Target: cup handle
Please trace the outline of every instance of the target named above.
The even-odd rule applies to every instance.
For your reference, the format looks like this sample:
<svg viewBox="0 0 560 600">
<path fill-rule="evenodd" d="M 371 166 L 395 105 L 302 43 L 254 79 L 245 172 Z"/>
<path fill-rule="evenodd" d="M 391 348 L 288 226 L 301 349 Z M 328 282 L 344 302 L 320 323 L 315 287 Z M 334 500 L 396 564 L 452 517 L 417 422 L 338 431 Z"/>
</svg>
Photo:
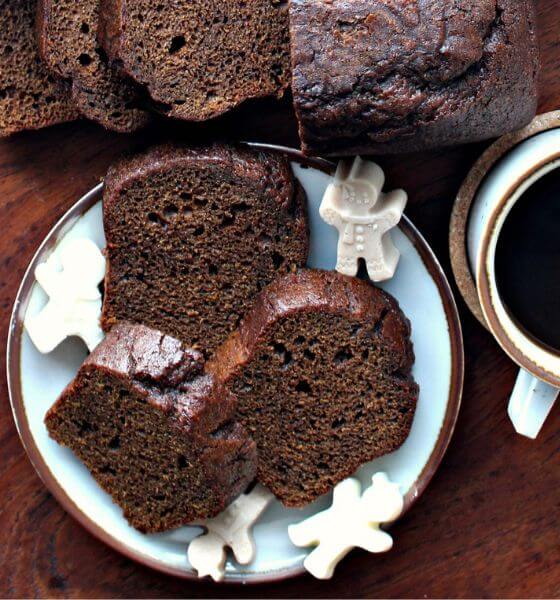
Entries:
<svg viewBox="0 0 560 600">
<path fill-rule="evenodd" d="M 558 395 L 560 390 L 537 378 L 521 368 L 510 398 L 508 408 L 508 414 L 517 433 L 532 439 L 536 438 L 546 419 Z"/>
</svg>

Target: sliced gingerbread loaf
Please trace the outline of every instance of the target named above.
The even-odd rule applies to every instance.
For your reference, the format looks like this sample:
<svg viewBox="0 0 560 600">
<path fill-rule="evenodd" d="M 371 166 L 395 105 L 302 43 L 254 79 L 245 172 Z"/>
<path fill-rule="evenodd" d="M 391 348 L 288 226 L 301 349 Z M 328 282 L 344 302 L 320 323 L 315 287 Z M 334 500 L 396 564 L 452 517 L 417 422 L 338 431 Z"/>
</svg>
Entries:
<svg viewBox="0 0 560 600">
<path fill-rule="evenodd" d="M 523 127 L 534 117 L 537 107 L 537 82 L 539 67 L 534 0 L 431 0 L 415 1 L 393 0 L 290 0 L 290 21 L 293 77 L 292 88 L 303 148 L 307 153 L 335 155 L 407 152 L 477 141 L 498 136 Z"/>
<path fill-rule="evenodd" d="M 252 303 L 254 295 L 277 275 L 286 273 L 306 263 L 308 248 L 308 232 L 305 194 L 294 179 L 287 158 L 275 153 L 217 145 L 192 149 L 169 146 L 157 147 L 142 155 L 122 161 L 110 169 L 106 179 L 103 201 L 104 229 L 107 241 L 108 270 L 106 275 L 102 325 L 106 331 L 118 320 L 141 322 L 178 338 L 209 353 L 236 327 L 241 316 Z"/>
<path fill-rule="evenodd" d="M 40 61 L 35 31 L 36 9 L 36 0 L 3 0 L 0 4 L 0 137 L 28 129 L 36 129 L 76 119 L 79 115 L 71 102 L 69 89 L 66 83 L 51 75 Z"/>
<path fill-rule="evenodd" d="M 203 359 L 200 353 L 185 347 L 177 340 L 143 326 L 123 323 L 115 327 L 85 361 L 76 376 L 46 415 L 45 422 L 51 437 L 74 452 L 85 464 L 100 485 L 124 511 L 124 515 L 132 526 L 143 532 L 163 531 L 200 519 L 214 516 L 242 493 L 254 477 L 256 465 L 255 446 L 242 427 L 234 421 L 235 398 L 215 377 L 203 373 Z"/>
<path fill-rule="evenodd" d="M 102 42 L 110 57 L 116 60 L 133 79 L 147 87 L 159 110 L 169 116 L 194 121 L 205 120 L 223 113 L 248 99 L 269 96 L 282 97 L 290 82 L 288 7 L 286 0 L 252 0 L 248 2 L 225 0 L 182 0 L 154 2 L 150 0 L 103 0 L 101 33 Z"/>
<path fill-rule="evenodd" d="M 146 125 L 149 120 L 148 112 L 140 108 L 139 91 L 134 83 L 123 78 L 110 66 L 106 55 L 99 45 L 97 39 L 100 0 L 86 0 L 77 4 L 74 0 L 39 0 L 38 19 L 37 23 L 38 29 L 40 55 L 51 70 L 58 75 L 71 81 L 73 100 L 82 114 L 109 129 L 120 132 L 132 132 Z"/>
<path fill-rule="evenodd" d="M 259 294 L 254 306 L 243 319 L 239 328 L 217 352 L 207 368 L 227 384 L 238 397 L 238 418 L 256 442 L 258 454 L 258 478 L 287 506 L 304 506 L 353 473 L 362 464 L 396 449 L 404 442 L 410 431 L 418 395 L 418 388 L 411 374 L 414 359 L 408 321 L 393 298 L 369 283 L 333 272 L 303 270 L 278 279 Z"/>
</svg>

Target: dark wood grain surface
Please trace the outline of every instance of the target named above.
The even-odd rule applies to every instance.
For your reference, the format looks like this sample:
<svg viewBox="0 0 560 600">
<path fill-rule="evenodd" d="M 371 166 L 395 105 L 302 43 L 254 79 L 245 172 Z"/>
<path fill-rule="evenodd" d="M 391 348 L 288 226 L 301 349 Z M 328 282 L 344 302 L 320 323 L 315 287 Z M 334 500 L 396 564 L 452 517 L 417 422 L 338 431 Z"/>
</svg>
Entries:
<svg viewBox="0 0 560 600">
<path fill-rule="evenodd" d="M 275 585 L 239 587 L 187 582 L 162 575 L 120 556 L 87 533 L 61 509 L 37 477 L 22 448 L 12 419 L 5 382 L 5 343 L 9 314 L 21 277 L 35 249 L 57 219 L 80 196 L 100 180 L 115 155 L 171 135 L 191 142 L 219 136 L 297 145 L 297 136 L 288 101 L 281 105 L 259 103 L 205 127 L 157 125 L 150 133 L 131 137 L 112 135 L 85 121 L 0 141 L 0 335 L 1 343 L 0 382 L 0 597 L 123 597 L 560 597 L 560 407 L 555 408 L 537 442 L 515 436 L 505 410 L 517 370 L 489 335 L 470 314 L 457 293 L 464 331 L 467 362 L 463 404 L 455 436 L 441 467 L 422 499 L 393 529 L 396 545 L 390 553 L 376 557 L 357 550 L 341 563 L 332 582 L 318 582 L 307 575 Z M 453 199 L 464 176 L 486 145 L 482 144 L 449 151 L 379 160 L 388 171 L 388 185 L 406 187 L 411 197 L 407 213 L 431 243 L 451 279 L 447 246 L 448 223 Z M 542 66 L 540 113 L 560 108 L 560 0 L 538 0 Z"/>
</svg>

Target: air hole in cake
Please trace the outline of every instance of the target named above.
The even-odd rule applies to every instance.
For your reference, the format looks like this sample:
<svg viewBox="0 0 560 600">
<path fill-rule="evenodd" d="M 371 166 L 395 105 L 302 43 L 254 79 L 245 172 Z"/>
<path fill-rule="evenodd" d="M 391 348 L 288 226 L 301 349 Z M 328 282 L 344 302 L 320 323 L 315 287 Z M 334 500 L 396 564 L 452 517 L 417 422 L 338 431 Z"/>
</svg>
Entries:
<svg viewBox="0 0 560 600">
<path fill-rule="evenodd" d="M 168 219 L 173 219 L 177 216 L 178 212 L 178 208 L 177 206 L 173 204 L 168 204 L 164 209 L 164 217 Z"/>
<path fill-rule="evenodd" d="M 208 271 L 210 275 L 217 275 L 218 273 L 218 268 L 216 265 L 212 264 L 210 264 L 208 268 Z"/>
<path fill-rule="evenodd" d="M 225 227 L 233 225 L 235 221 L 235 219 L 234 215 L 228 214 L 226 214 L 223 218 L 221 224 L 221 225 Z"/>
<path fill-rule="evenodd" d="M 285 259 L 282 255 L 275 251 L 272 254 L 272 258 L 273 264 L 275 269 L 279 269 L 282 265 L 283 264 Z"/>
<path fill-rule="evenodd" d="M 106 465 L 100 469 L 100 473 L 105 474 L 109 474 L 115 476 L 116 474 L 116 470 L 111 467 L 112 466 Z"/>
<path fill-rule="evenodd" d="M 180 455 L 177 460 L 177 465 L 179 469 L 183 469 L 187 467 L 187 461 L 185 456 L 181 455 Z"/>
<path fill-rule="evenodd" d="M 81 436 L 85 434 L 86 433 L 93 431 L 93 429 L 92 425 L 88 422 L 82 422 L 79 427 L 78 435 Z"/>
<path fill-rule="evenodd" d="M 258 237 L 258 242 L 261 247 L 266 248 L 270 247 L 273 243 L 273 242 L 272 238 L 268 235 L 264 233 L 261 233 Z"/>
<path fill-rule="evenodd" d="M 200 225 L 196 227 L 193 233 L 194 236 L 200 236 L 204 234 L 204 226 L 202 225 Z"/>
<path fill-rule="evenodd" d="M 250 209 L 250 205 L 243 201 L 240 202 L 234 203 L 231 207 L 233 211 L 237 213 L 241 213 L 246 211 Z"/>
<path fill-rule="evenodd" d="M 180 198 L 184 200 L 191 200 L 192 198 L 192 193 L 184 191 L 180 193 Z"/>
<path fill-rule="evenodd" d="M 274 343 L 274 349 L 275 353 L 280 357 L 284 366 L 288 366 L 293 360 L 291 352 L 287 349 L 285 345 L 281 343 Z"/>
<path fill-rule="evenodd" d="M 312 394 L 312 389 L 310 385 L 307 381 L 303 380 L 300 380 L 297 384 L 295 388 L 296 391 L 308 394 Z"/>
<path fill-rule="evenodd" d="M 335 364 L 339 365 L 351 359 L 353 355 L 348 347 L 343 347 L 345 348 L 340 349 L 335 355 L 333 360 Z"/>
<path fill-rule="evenodd" d="M 91 64 L 92 60 L 90 56 L 85 53 L 81 53 L 78 58 L 78 62 L 83 66 L 87 66 Z"/>
<path fill-rule="evenodd" d="M 169 48 L 169 54 L 173 54 L 177 52 L 185 46 L 186 42 L 185 38 L 182 34 L 178 36 L 174 36 L 171 41 Z"/>
<path fill-rule="evenodd" d="M 298 345 L 301 345 L 306 341 L 304 336 L 303 336 L 300 335 L 295 338 L 294 343 Z"/>
<path fill-rule="evenodd" d="M 208 202 L 209 201 L 205 198 L 201 197 L 197 197 L 194 201 L 197 206 L 202 207 L 206 206 Z"/>
<path fill-rule="evenodd" d="M 80 31 L 85 34 L 89 33 L 90 29 L 88 24 L 84 22 L 85 23 L 82 23 L 80 27 Z"/>
<path fill-rule="evenodd" d="M 120 437 L 117 435 L 110 440 L 110 441 L 108 445 L 109 448 L 113 450 L 115 450 L 119 448 L 120 446 Z"/>
<path fill-rule="evenodd" d="M 316 356 L 315 353 L 310 350 L 306 348 L 304 351 L 304 355 L 307 359 L 311 360 L 315 359 Z"/>
<path fill-rule="evenodd" d="M 368 349 L 364 349 L 362 353 L 362 358 L 364 361 L 369 359 L 369 356 L 370 354 Z"/>
<path fill-rule="evenodd" d="M 339 417 L 332 421 L 331 426 L 334 429 L 338 428 L 345 424 L 346 423 L 346 419 L 342 417 Z"/>
</svg>

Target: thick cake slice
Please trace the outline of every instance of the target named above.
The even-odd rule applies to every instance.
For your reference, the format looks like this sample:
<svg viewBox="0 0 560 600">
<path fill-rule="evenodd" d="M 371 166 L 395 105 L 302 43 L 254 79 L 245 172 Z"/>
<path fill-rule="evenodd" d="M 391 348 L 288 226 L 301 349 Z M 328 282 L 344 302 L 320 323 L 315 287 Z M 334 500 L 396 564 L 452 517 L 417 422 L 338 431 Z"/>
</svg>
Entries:
<svg viewBox="0 0 560 600">
<path fill-rule="evenodd" d="M 170 116 L 188 120 L 198 121 L 217 116 L 248 99 L 269 96 L 282 97 L 290 82 L 288 7 L 286 0 L 252 0 L 243 2 L 227 0 L 182 0 L 154 2 L 150 0 L 103 0 L 101 33 L 103 45 L 112 59 L 118 60 L 128 74 L 139 83 L 146 86 L 160 111 Z"/>
<path fill-rule="evenodd" d="M 0 5 L 0 138 L 19 131 L 29 129 L 36 129 L 75 119 L 79 116 L 71 102 L 69 90 L 66 84 L 49 74 L 40 61 L 35 33 L 36 7 L 36 0 L 4 0 Z"/>
<path fill-rule="evenodd" d="M 177 340 L 143 326 L 122 323 L 116 326 L 85 361 L 76 376 L 46 415 L 45 422 L 51 437 L 74 452 L 84 463 L 98 482 L 121 508 L 131 525 L 143 532 L 162 531 L 218 514 L 244 490 L 254 477 L 256 460 L 255 447 L 241 426 L 234 421 L 235 397 L 212 376 L 203 373 L 203 360 L 200 353 L 186 348 Z"/>
<path fill-rule="evenodd" d="M 287 506 L 304 506 L 353 473 L 363 463 L 397 449 L 407 437 L 411 427 L 419 390 L 410 373 L 414 360 L 409 323 L 392 297 L 368 283 L 333 272 L 303 270 L 278 279 L 259 294 L 254 306 L 242 321 L 239 328 L 216 353 L 208 368 L 230 387 L 238 397 L 238 416 L 258 445 L 258 478 Z"/>
<path fill-rule="evenodd" d="M 100 0 L 85 0 L 78 4 L 73 0 L 39 0 L 38 21 L 39 48 L 41 56 L 50 69 L 58 75 L 72 81 L 72 98 L 82 114 L 109 129 L 120 132 L 131 132 L 147 124 L 149 117 L 148 113 L 139 108 L 138 91 L 135 85 L 119 76 L 117 72 L 109 66 L 105 53 L 98 45 L 97 38 Z"/>
<path fill-rule="evenodd" d="M 168 146 L 156 148 L 143 155 L 122 162 L 111 168 L 105 182 L 103 205 L 108 264 L 105 286 L 102 326 L 107 331 L 116 321 L 125 320 L 143 323 L 183 340 L 190 346 L 196 345 L 209 354 L 235 328 L 242 314 L 251 305 L 254 295 L 275 277 L 305 264 L 308 250 L 308 233 L 304 193 L 294 180 L 288 160 L 279 154 L 216 145 L 208 148 L 190 149 Z"/>
</svg>

